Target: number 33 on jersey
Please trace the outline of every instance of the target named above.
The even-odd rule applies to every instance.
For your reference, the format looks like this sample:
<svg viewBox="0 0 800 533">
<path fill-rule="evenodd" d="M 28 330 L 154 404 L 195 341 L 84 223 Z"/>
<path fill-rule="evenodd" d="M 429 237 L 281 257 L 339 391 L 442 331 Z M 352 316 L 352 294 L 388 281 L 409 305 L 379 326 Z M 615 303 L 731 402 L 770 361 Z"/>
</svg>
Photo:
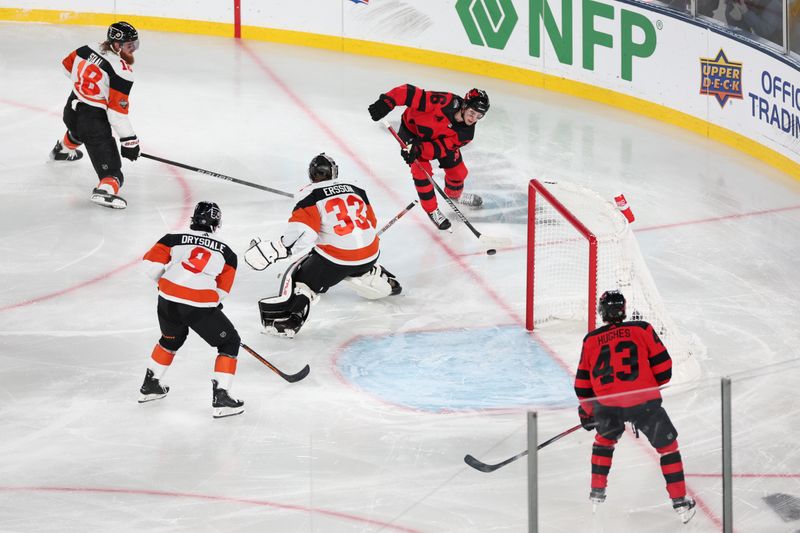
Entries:
<svg viewBox="0 0 800 533">
<path fill-rule="evenodd" d="M 324 181 L 307 185 L 297 195 L 302 198 L 296 205 L 289 220 L 289 226 L 283 237 L 284 246 L 291 247 L 298 243 L 300 249 L 316 240 L 315 249 L 319 254 L 335 263 L 345 265 L 362 264 L 377 258 L 379 251 L 379 239 L 375 230 L 377 221 L 365 191 L 353 184 Z"/>
<path fill-rule="evenodd" d="M 230 291 L 234 281 L 237 265 L 237 256 L 226 244 L 201 231 L 190 230 L 182 233 L 170 233 L 161 238 L 144 256 L 148 275 L 158 281 L 159 294 L 165 299 L 198 307 L 215 307 Z"/>
</svg>

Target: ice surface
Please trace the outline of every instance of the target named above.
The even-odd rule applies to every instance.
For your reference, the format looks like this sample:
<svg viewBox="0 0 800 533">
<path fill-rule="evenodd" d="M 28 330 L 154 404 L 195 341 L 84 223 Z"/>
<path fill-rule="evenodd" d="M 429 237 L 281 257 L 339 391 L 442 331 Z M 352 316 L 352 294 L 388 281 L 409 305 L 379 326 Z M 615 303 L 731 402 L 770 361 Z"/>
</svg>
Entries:
<svg viewBox="0 0 800 533">
<path fill-rule="evenodd" d="M 103 28 L 4 23 L 0 25 L 0 193 L 2 289 L 0 295 L 0 532 L 62 531 L 427 531 L 525 531 L 527 526 L 525 462 L 519 461 L 488 475 L 471 469 L 461 461 L 466 452 L 494 463 L 525 449 L 525 410 L 540 410 L 540 435 L 546 439 L 577 423 L 570 383 L 583 333 L 573 325 L 552 323 L 534 335 L 523 332 L 526 185 L 531 177 L 571 180 L 609 197 L 623 191 L 635 213 L 639 243 L 673 319 L 700 337 L 709 351 L 702 365 L 705 377 L 742 373 L 734 408 L 737 531 L 790 531 L 800 528 L 795 513 L 772 509 L 798 496 L 796 365 L 754 377 L 751 371 L 798 356 L 800 185 L 771 168 L 694 134 L 604 106 L 505 82 L 409 64 L 278 45 L 142 31 L 131 104 L 132 123 L 148 153 L 288 191 L 304 185 L 308 160 L 322 150 L 336 157 L 343 178 L 358 178 L 367 189 L 380 221 L 388 220 L 416 196 L 395 142 L 365 111 L 378 94 L 404 82 L 461 93 L 476 85 L 489 91 L 493 106 L 464 155 L 470 171 L 466 189 L 485 196 L 485 208 L 464 212 L 483 233 L 511 237 L 515 244 L 490 258 L 460 222 L 452 235 L 436 231 L 418 207 L 384 234 L 381 262 L 402 281 L 403 294 L 383 301 L 364 301 L 340 286 L 325 294 L 294 341 L 260 336 L 256 301 L 276 290 L 278 271 L 254 272 L 242 264 L 225 309 L 246 342 L 288 373 L 311 363 L 309 378 L 289 385 L 242 351 L 234 392 L 247 402 L 245 416 L 213 421 L 209 412 L 214 351 L 192 335 L 165 378 L 172 389 L 166 399 L 141 406 L 136 401 L 147 360 L 158 335 L 154 287 L 135 268 L 142 254 L 165 232 L 184 228 L 195 201 L 216 200 L 225 213 L 221 236 L 241 255 L 252 236 L 278 237 L 293 204 L 286 198 L 143 159 L 124 163 L 126 211 L 97 208 L 87 200 L 96 181 L 87 158 L 75 164 L 48 164 L 46 155 L 63 132 L 60 115 L 70 87 L 58 63 L 74 47 L 103 38 Z M 623 438 L 616 453 L 607 501 L 593 517 L 588 499 L 591 435 L 580 430 L 540 452 L 542 531 L 717 531 L 720 527 L 719 386 L 713 381 L 668 394 L 665 403 L 678 428 L 690 491 L 701 501 L 696 519 L 682 527 L 668 504 L 656 456 L 644 439 Z"/>
</svg>

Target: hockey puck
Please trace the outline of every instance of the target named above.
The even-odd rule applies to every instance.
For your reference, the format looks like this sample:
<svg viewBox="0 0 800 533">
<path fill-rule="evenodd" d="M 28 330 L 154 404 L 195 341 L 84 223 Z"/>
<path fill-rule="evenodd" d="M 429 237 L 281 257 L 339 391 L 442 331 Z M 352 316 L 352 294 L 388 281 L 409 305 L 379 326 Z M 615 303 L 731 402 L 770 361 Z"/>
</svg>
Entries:
<svg viewBox="0 0 800 533">
<path fill-rule="evenodd" d="M 486 252 L 487 255 L 495 255 L 496 253 L 496 249 L 488 249 Z"/>
</svg>

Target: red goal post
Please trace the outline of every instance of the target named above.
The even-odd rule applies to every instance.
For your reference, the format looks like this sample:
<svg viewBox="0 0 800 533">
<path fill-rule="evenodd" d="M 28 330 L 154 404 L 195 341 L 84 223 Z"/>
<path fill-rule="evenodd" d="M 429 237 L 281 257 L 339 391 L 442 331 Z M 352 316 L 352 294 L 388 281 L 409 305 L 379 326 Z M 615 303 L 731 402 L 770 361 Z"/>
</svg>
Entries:
<svg viewBox="0 0 800 533">
<path fill-rule="evenodd" d="M 531 332 L 534 328 L 534 290 L 536 243 L 536 224 L 537 202 L 546 202 L 572 226 L 576 232 L 586 240 L 588 257 L 587 274 L 587 302 L 597 301 L 597 240 L 594 234 L 556 198 L 555 198 L 539 180 L 533 178 L 529 184 L 528 207 L 527 271 L 526 280 L 526 328 Z M 588 331 L 594 330 L 596 323 L 596 314 L 590 305 L 587 310 L 587 317 Z"/>
<path fill-rule="evenodd" d="M 602 322 L 596 310 L 599 295 L 606 290 L 620 290 L 626 296 L 628 320 L 643 320 L 651 323 L 667 347 L 675 362 L 683 365 L 691 379 L 700 374 L 697 359 L 705 350 L 697 337 L 682 331 L 670 317 L 628 222 L 615 204 L 589 189 L 572 183 L 532 179 L 528 189 L 528 226 L 526 280 L 526 329 L 531 330 L 553 320 L 573 320 L 585 325 L 584 332 L 594 330 Z"/>
</svg>

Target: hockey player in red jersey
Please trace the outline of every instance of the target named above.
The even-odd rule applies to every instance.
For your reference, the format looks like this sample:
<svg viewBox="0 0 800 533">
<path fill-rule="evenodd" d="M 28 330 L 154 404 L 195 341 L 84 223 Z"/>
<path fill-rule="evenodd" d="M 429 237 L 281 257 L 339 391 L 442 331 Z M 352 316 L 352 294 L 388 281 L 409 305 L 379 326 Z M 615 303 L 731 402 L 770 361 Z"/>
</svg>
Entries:
<svg viewBox="0 0 800 533">
<path fill-rule="evenodd" d="M 343 281 L 360 296 L 369 299 L 377 299 L 401 293 L 402 288 L 393 275 L 377 263 L 380 250 L 376 218 L 365 190 L 354 183 L 338 180 L 338 166 L 330 156 L 322 153 L 311 159 L 308 172 L 311 183 L 300 190 L 296 196 L 298 200 L 289 219 L 288 226 L 281 237 L 273 241 L 254 239 L 244 256 L 246 262 L 255 270 L 263 270 L 276 261 L 289 257 L 294 249 L 295 253 L 313 246 L 312 251 L 288 267 L 284 275 L 280 295 L 258 301 L 265 333 L 291 338 L 295 336 L 308 318 L 311 304 L 317 300 L 319 294 Z"/>
<path fill-rule="evenodd" d="M 625 421 L 633 423 L 637 430 L 645 434 L 651 444 L 661 456 L 660 463 L 666 486 L 673 507 L 685 524 L 695 515 L 695 501 L 687 495 L 682 461 L 677 442 L 677 431 L 663 407 L 659 386 L 669 382 L 672 374 L 672 363 L 669 353 L 650 324 L 643 321 L 626 321 L 626 300 L 620 291 L 606 291 L 599 300 L 598 310 L 605 324 L 585 336 L 574 386 L 579 402 L 579 418 L 586 431 L 596 430 L 591 462 L 592 466 L 590 500 L 596 504 L 602 503 L 606 497 L 607 477 L 610 470 L 615 445 L 624 432 Z"/>
<path fill-rule="evenodd" d="M 221 225 L 222 212 L 214 202 L 199 202 L 194 209 L 189 231 L 166 234 L 144 256 L 146 272 L 158 285 L 159 293 L 157 311 L 161 336 L 152 353 L 141 389 L 140 403 L 164 398 L 170 389 L 162 384 L 161 380 L 191 329 L 217 350 L 212 387 L 212 416 L 219 418 L 244 413 L 244 402 L 233 398 L 229 394 L 236 369 L 240 338 L 233 325 L 223 312 L 221 302 L 231 291 L 237 269 L 237 257 L 233 250 L 214 235 Z"/>
<path fill-rule="evenodd" d="M 461 155 L 461 148 L 471 142 L 475 133 L 475 124 L 489 111 L 489 98 L 485 91 L 472 88 L 463 98 L 448 92 L 427 91 L 408 84 L 397 87 L 382 95 L 367 108 L 373 121 L 381 120 L 397 106 L 406 106 L 401 118 L 401 124 L 397 135 L 408 145 L 400 153 L 409 166 L 422 207 L 437 227 L 442 230 L 450 229 L 451 223 L 439 210 L 434 188 L 427 177 L 433 175 L 430 161 L 437 160 L 445 175 L 445 195 L 464 205 L 478 207 L 484 202 L 478 194 L 463 192 L 464 182 L 469 173 Z"/>
<path fill-rule="evenodd" d="M 139 142 L 128 118 L 130 105 L 129 98 L 134 79 L 133 74 L 134 53 L 139 47 L 138 31 L 126 22 L 120 21 L 109 26 L 106 41 L 98 45 L 85 45 L 71 52 L 62 62 L 66 74 L 72 82 L 72 90 L 63 111 L 63 120 L 67 130 L 62 139 L 58 141 L 50 154 L 50 159 L 57 161 L 76 161 L 84 155 L 78 148 L 84 143 L 99 180 L 90 197 L 91 201 L 104 207 L 124 209 L 128 204 L 118 193 L 124 182 L 120 155 L 134 162 L 140 154 Z M 120 141 L 119 153 L 112 133 L 112 126 Z"/>
</svg>

